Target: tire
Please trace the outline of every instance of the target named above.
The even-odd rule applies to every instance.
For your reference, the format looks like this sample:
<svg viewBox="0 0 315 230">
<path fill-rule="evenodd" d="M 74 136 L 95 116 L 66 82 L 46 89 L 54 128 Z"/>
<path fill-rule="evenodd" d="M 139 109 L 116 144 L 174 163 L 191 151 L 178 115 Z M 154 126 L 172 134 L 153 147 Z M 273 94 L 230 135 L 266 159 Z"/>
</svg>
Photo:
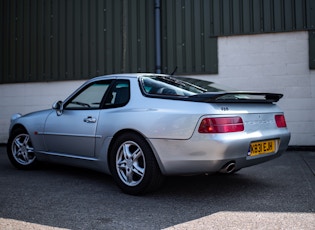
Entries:
<svg viewBox="0 0 315 230">
<path fill-rule="evenodd" d="M 132 195 L 139 195 L 154 191 L 161 186 L 164 180 L 164 177 L 161 173 L 151 148 L 145 139 L 140 135 L 133 133 L 124 133 L 116 139 L 109 157 L 109 166 L 113 177 L 119 188 L 125 193 Z"/>
<path fill-rule="evenodd" d="M 36 156 L 34 150 L 29 134 L 23 129 L 22 128 L 18 128 L 18 129 L 13 130 L 9 138 L 7 146 L 7 151 L 8 157 L 13 166 L 14 166 L 19 169 L 25 169 L 25 170 L 34 168 L 37 162 Z"/>
</svg>

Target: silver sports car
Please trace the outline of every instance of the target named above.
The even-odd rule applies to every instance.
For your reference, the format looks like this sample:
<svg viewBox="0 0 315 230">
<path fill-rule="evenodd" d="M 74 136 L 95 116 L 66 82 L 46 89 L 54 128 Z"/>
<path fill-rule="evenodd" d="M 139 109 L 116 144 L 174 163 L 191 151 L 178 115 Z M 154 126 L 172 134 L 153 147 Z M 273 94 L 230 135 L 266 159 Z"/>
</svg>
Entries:
<svg viewBox="0 0 315 230">
<path fill-rule="evenodd" d="M 65 100 L 54 103 L 51 109 L 36 112 L 25 115 L 18 114 L 12 115 L 7 148 L 8 156 L 13 165 L 20 169 L 31 169 L 41 160 L 46 160 L 96 169 L 112 175 L 115 181 L 122 191 L 129 194 L 141 194 L 158 189 L 166 175 L 196 174 L 220 172 L 225 173 L 234 173 L 242 168 L 261 163 L 279 156 L 286 150 L 290 139 L 290 133 L 287 128 L 284 114 L 275 103 L 283 96 L 281 94 L 225 90 L 212 82 L 191 78 L 157 74 L 118 74 L 93 78 L 85 83 Z"/>
</svg>

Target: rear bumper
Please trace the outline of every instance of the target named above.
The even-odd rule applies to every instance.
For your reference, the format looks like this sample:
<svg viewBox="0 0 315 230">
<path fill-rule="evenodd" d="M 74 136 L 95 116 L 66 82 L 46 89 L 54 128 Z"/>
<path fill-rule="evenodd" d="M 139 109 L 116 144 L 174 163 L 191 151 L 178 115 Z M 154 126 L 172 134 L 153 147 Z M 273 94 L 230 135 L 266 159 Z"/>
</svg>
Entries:
<svg viewBox="0 0 315 230">
<path fill-rule="evenodd" d="M 261 163 L 278 157 L 287 149 L 290 138 L 290 134 L 287 129 L 282 129 L 276 134 L 257 134 L 235 133 L 220 135 L 204 135 L 200 134 L 194 135 L 191 139 L 187 140 L 150 139 L 149 141 L 153 148 L 161 170 L 164 175 L 171 175 L 190 174 L 211 173 L 219 171 L 228 163 L 231 162 L 235 163 L 235 170 Z M 276 152 L 252 157 L 248 156 L 249 147 L 251 142 L 258 141 L 268 140 L 270 139 L 280 139 L 280 143 Z"/>
</svg>

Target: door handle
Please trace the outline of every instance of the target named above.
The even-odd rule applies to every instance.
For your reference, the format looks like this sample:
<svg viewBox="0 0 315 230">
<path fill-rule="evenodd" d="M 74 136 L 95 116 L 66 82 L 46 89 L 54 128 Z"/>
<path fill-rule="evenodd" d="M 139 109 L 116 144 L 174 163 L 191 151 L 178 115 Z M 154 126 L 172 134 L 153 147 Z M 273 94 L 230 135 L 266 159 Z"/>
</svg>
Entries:
<svg viewBox="0 0 315 230">
<path fill-rule="evenodd" d="M 93 116 L 89 116 L 86 118 L 84 118 L 84 122 L 89 123 L 96 123 L 96 118 L 91 117 Z"/>
</svg>

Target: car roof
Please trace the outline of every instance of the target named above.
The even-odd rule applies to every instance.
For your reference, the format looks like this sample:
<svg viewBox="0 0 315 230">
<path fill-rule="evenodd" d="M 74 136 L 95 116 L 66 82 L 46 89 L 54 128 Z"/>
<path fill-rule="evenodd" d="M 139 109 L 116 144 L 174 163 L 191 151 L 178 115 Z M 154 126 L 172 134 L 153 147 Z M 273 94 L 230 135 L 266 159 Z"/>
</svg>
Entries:
<svg viewBox="0 0 315 230">
<path fill-rule="evenodd" d="M 100 76 L 89 79 L 88 82 L 90 82 L 104 79 L 111 78 L 122 78 L 120 77 L 127 78 L 137 78 L 143 76 L 149 76 L 147 75 L 154 76 L 169 76 L 165 74 L 148 73 L 121 73 L 119 74 L 112 74 Z"/>
</svg>

